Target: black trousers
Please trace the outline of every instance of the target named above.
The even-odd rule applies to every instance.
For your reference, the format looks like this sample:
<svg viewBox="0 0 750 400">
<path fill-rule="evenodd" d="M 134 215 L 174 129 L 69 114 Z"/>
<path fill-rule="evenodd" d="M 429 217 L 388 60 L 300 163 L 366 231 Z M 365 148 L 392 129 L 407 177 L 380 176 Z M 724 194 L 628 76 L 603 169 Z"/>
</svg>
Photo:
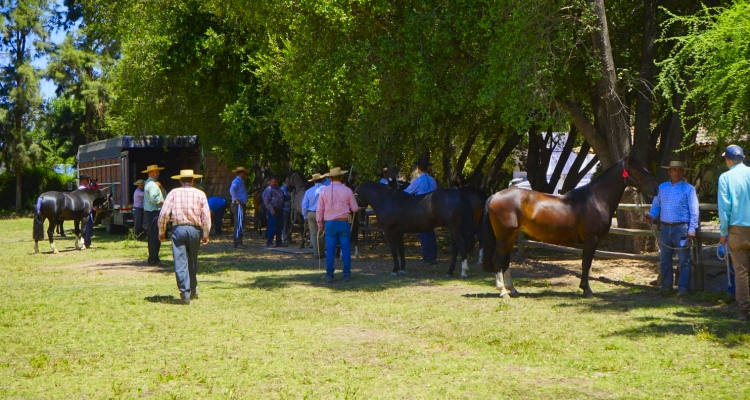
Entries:
<svg viewBox="0 0 750 400">
<path fill-rule="evenodd" d="M 159 210 L 153 211 L 148 211 L 144 210 L 144 222 L 147 226 L 148 246 L 148 264 L 155 264 L 160 262 L 159 254 L 161 243 L 159 240 L 158 224 L 158 220 L 160 212 Z"/>
</svg>

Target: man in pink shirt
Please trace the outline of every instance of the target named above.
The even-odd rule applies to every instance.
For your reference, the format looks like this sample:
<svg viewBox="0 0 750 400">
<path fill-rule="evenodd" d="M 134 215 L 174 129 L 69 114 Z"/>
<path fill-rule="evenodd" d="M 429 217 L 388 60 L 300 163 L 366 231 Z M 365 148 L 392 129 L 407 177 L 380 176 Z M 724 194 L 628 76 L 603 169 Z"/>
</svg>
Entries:
<svg viewBox="0 0 750 400">
<path fill-rule="evenodd" d="M 326 282 L 331 283 L 334 277 L 334 257 L 336 244 L 341 246 L 341 256 L 344 264 L 343 271 L 344 281 L 349 282 L 351 274 L 350 231 L 349 217 L 351 213 L 356 212 L 359 208 L 352 191 L 342 183 L 342 177 L 349 171 L 342 171 L 340 167 L 335 167 L 327 174 L 322 176 L 331 178 L 332 184 L 321 190 L 319 197 L 316 217 L 319 230 L 323 230 L 325 235 L 326 251 Z"/>
</svg>

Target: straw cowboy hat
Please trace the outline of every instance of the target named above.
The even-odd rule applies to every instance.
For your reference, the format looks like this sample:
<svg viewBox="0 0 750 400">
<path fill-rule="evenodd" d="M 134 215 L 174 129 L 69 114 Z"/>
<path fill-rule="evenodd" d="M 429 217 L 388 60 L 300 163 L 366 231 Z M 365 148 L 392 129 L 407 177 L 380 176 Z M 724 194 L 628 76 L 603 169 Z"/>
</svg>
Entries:
<svg viewBox="0 0 750 400">
<path fill-rule="evenodd" d="M 156 171 L 163 170 L 164 168 L 157 165 L 150 165 L 146 168 L 147 169 L 141 172 L 144 173 L 148 173 L 152 171 Z"/>
<path fill-rule="evenodd" d="M 340 167 L 333 167 L 330 171 L 330 172 L 323 175 L 323 177 L 331 177 L 340 176 L 345 174 L 349 171 L 345 170 L 342 171 Z"/>
<path fill-rule="evenodd" d="M 249 171 L 245 168 L 241 166 L 240 166 L 235 169 L 231 171 L 234 173 L 238 173 L 243 172 L 248 173 Z"/>
<path fill-rule="evenodd" d="M 134 185 L 137 185 L 135 186 L 140 185 L 146 184 L 144 183 L 146 182 L 142 179 L 140 179 L 136 181 L 135 180 Z"/>
<path fill-rule="evenodd" d="M 669 165 L 663 166 L 661 166 L 661 168 L 668 169 L 675 168 L 684 170 L 688 170 L 690 169 L 685 167 L 685 163 L 681 161 L 671 161 Z"/>
<path fill-rule="evenodd" d="M 311 176 L 313 177 L 307 181 L 309 182 L 313 182 L 311 181 L 319 180 L 324 178 L 324 175 L 322 175 L 319 173 L 315 173 Z"/>
<path fill-rule="evenodd" d="M 172 176 L 172 179 L 191 178 L 201 178 L 204 176 L 199 174 L 194 174 L 194 171 L 191 169 L 186 169 L 184 170 L 180 170 L 180 174 L 178 175 Z"/>
<path fill-rule="evenodd" d="M 386 167 L 384 167 L 381 172 L 382 173 L 388 172 L 388 168 Z"/>
</svg>

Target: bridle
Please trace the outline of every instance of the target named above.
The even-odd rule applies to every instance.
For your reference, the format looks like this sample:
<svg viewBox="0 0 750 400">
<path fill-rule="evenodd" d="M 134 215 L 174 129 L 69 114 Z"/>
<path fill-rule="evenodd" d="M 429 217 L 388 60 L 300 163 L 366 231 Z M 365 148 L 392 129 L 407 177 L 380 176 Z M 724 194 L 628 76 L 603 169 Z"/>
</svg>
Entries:
<svg viewBox="0 0 750 400">
<path fill-rule="evenodd" d="M 625 157 L 620 161 L 623 171 L 622 176 L 626 185 L 628 181 L 632 182 L 633 186 L 640 192 L 643 185 L 647 182 L 655 179 L 647 173 L 648 172 L 645 168 L 641 167 L 646 174 L 650 178 L 641 181 L 637 180 L 631 175 L 626 171 L 629 167 L 629 157 Z"/>
</svg>

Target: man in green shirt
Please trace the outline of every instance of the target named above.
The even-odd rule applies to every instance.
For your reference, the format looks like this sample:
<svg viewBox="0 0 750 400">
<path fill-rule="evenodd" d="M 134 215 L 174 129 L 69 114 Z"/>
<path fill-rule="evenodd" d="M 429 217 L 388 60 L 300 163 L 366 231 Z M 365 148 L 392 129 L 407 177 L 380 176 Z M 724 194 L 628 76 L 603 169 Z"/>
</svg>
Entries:
<svg viewBox="0 0 750 400">
<path fill-rule="evenodd" d="M 144 215 L 144 221 L 147 227 L 148 247 L 148 265 L 156 265 L 160 263 L 159 254 L 161 243 L 159 239 L 158 226 L 158 220 L 161 208 L 164 202 L 165 193 L 163 187 L 158 181 L 160 171 L 165 168 L 157 165 L 149 165 L 143 172 L 149 176 L 144 187 L 144 197 L 143 201 Z"/>
</svg>

